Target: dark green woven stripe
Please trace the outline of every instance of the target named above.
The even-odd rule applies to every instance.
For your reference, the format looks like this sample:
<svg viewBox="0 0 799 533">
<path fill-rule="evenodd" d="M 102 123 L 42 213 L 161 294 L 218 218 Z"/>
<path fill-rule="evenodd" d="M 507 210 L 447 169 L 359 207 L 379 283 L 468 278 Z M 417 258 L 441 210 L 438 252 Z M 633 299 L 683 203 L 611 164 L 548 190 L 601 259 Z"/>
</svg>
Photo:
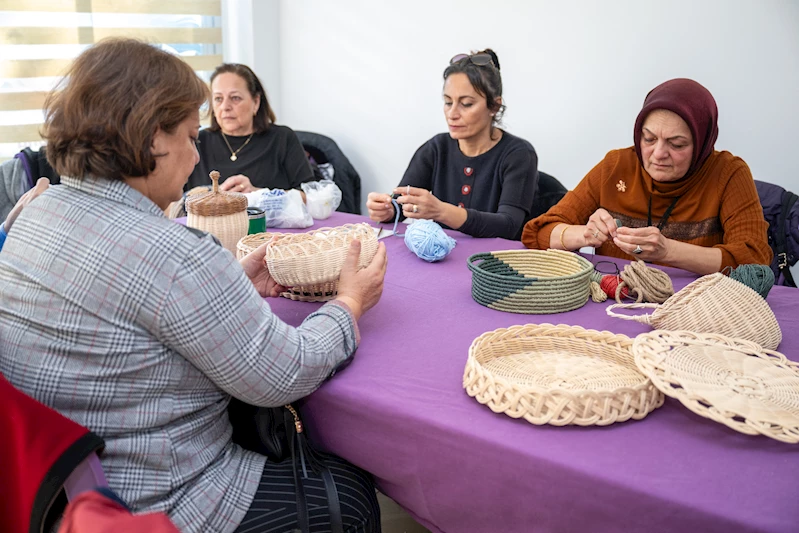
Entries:
<svg viewBox="0 0 799 533">
<path fill-rule="evenodd" d="M 533 277 L 525 277 L 525 275 L 495 256 L 489 253 L 471 255 L 469 266 L 472 266 L 471 259 L 477 260 L 482 259 L 482 261 L 477 268 L 484 272 L 495 274 L 502 277 L 503 279 L 513 277 L 528 280 L 533 280 L 538 279 Z M 472 272 L 476 271 L 472 268 Z M 485 256 L 483 257 L 476 257 L 478 256 Z"/>
</svg>

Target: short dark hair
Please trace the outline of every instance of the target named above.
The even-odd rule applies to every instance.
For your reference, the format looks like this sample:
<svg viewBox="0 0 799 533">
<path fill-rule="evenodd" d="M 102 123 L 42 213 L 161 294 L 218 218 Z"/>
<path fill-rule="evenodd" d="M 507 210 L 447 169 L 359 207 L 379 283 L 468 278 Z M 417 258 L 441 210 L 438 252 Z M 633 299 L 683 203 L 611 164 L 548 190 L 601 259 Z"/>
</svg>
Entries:
<svg viewBox="0 0 799 533">
<path fill-rule="evenodd" d="M 485 97 L 488 109 L 495 114 L 492 122 L 494 126 L 500 123 L 506 107 L 504 104 L 497 103 L 496 99 L 502 97 L 502 83 L 498 58 L 495 52 L 491 48 L 470 54 L 483 53 L 488 54 L 491 58 L 491 63 L 486 65 L 478 65 L 472 62 L 469 56 L 464 57 L 448 66 L 442 75 L 445 81 L 451 74 L 462 73 L 466 74 L 473 88 L 481 95 Z"/>
<path fill-rule="evenodd" d="M 212 74 L 210 80 L 211 85 L 217 76 L 224 73 L 232 73 L 238 76 L 244 80 L 252 99 L 260 95 L 260 105 L 253 120 L 254 133 L 262 133 L 266 131 L 271 123 L 275 123 L 276 117 L 274 112 L 270 105 L 264 88 L 261 82 L 255 73 L 246 65 L 234 63 L 224 63 L 216 68 Z M 211 131 L 219 131 L 221 128 L 212 112 L 210 128 Z"/>
<path fill-rule="evenodd" d="M 80 54 L 73 63 L 65 76 L 45 100 L 45 118 L 42 135 L 47 142 L 46 152 L 48 161 L 58 174 L 78 178 L 94 176 L 120 180 L 126 177 L 144 177 L 155 169 L 157 155 L 152 153 L 152 139 L 158 128 L 170 134 L 181 123 L 208 101 L 209 88 L 182 59 L 145 42 L 132 39 L 110 38 L 101 41 Z"/>
</svg>

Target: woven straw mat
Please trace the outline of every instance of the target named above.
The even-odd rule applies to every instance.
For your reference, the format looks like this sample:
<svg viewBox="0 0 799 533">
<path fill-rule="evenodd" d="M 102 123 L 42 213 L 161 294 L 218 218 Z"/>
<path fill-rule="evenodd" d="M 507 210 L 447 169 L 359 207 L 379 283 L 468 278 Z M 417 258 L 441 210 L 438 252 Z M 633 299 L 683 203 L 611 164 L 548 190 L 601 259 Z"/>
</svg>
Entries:
<svg viewBox="0 0 799 533">
<path fill-rule="evenodd" d="M 361 251 L 359 261 L 359 269 L 369 265 L 377 250 L 378 243 L 374 229 L 367 223 L 359 223 L 330 228 L 323 228 L 305 233 L 287 235 L 279 240 L 268 245 L 266 251 L 266 261 L 272 277 L 280 284 L 288 287 L 303 286 L 313 286 L 337 281 L 351 241 L 357 239 L 361 241 Z"/>
<path fill-rule="evenodd" d="M 770 350 L 777 349 L 782 339 L 782 334 L 775 316 L 768 304 L 758 293 L 749 287 L 720 273 L 716 273 L 701 277 L 667 299 L 664 304 L 613 304 L 606 309 L 608 316 L 641 322 L 662 330 L 685 330 L 700 333 L 714 333 L 753 341 Z M 634 316 L 613 313 L 613 309 L 641 309 L 654 308 L 654 313 Z"/>
<path fill-rule="evenodd" d="M 509 250 L 474 254 L 468 258 L 468 266 L 472 273 L 472 296 L 475 301 L 492 309 L 523 314 L 547 314 L 570 311 L 581 307 L 587 302 L 590 292 L 590 276 L 594 266 L 587 260 L 572 252 L 551 249 L 547 250 Z"/>
<path fill-rule="evenodd" d="M 488 332 L 475 339 L 470 347 L 463 380 L 465 392 L 495 412 L 526 420 L 534 424 L 602 426 L 631 419 L 641 419 L 664 402 L 663 394 L 635 366 L 631 349 L 632 339 L 605 331 L 587 330 L 578 326 L 542 324 L 528 324 Z"/>
<path fill-rule="evenodd" d="M 639 335 L 634 341 L 633 350 L 636 364 L 662 392 L 678 400 L 693 412 L 749 435 L 761 434 L 783 442 L 799 444 L 799 365 L 777 352 L 765 350 L 753 342 L 719 335 L 695 333 L 684 331 L 656 331 Z"/>
</svg>

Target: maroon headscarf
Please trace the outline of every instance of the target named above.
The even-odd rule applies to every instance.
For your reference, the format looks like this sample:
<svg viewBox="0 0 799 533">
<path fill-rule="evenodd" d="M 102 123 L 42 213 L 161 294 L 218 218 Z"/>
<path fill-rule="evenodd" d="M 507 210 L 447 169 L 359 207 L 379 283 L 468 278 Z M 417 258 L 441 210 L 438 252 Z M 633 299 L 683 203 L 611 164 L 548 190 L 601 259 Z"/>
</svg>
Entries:
<svg viewBox="0 0 799 533">
<path fill-rule="evenodd" d="M 650 91 L 645 99 L 643 107 L 636 120 L 634 130 L 634 146 L 639 160 L 643 167 L 643 160 L 640 146 L 644 121 L 651 112 L 657 109 L 665 109 L 673 112 L 680 116 L 687 124 L 692 134 L 694 146 L 691 165 L 683 178 L 689 177 L 698 170 L 714 150 L 714 145 L 718 135 L 718 112 L 716 103 L 712 95 L 705 87 L 690 79 L 678 78 L 663 83 Z"/>
</svg>

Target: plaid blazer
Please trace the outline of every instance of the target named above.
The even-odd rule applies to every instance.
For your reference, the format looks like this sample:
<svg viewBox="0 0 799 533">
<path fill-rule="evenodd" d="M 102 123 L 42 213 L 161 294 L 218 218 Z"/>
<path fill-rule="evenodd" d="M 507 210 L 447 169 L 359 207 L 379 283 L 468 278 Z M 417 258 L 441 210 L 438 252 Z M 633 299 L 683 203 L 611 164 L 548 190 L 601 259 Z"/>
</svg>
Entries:
<svg viewBox="0 0 799 533">
<path fill-rule="evenodd" d="M 53 187 L 24 210 L 11 231 L 0 258 L 0 370 L 14 386 L 106 439 L 106 449 L 101 459 L 110 485 L 136 511 L 166 511 L 181 531 L 233 531 L 244 516 L 258 487 L 265 458 L 234 445 L 226 409 L 231 395 L 257 406 L 278 406 L 308 395 L 357 349 L 358 327 L 347 307 L 331 301 L 312 314 L 296 329 L 275 317 L 230 252 L 216 245 L 210 236 L 200 237 L 166 218 L 154 203 L 122 182 L 95 178 L 80 180 L 64 177 L 61 186 Z"/>
</svg>

